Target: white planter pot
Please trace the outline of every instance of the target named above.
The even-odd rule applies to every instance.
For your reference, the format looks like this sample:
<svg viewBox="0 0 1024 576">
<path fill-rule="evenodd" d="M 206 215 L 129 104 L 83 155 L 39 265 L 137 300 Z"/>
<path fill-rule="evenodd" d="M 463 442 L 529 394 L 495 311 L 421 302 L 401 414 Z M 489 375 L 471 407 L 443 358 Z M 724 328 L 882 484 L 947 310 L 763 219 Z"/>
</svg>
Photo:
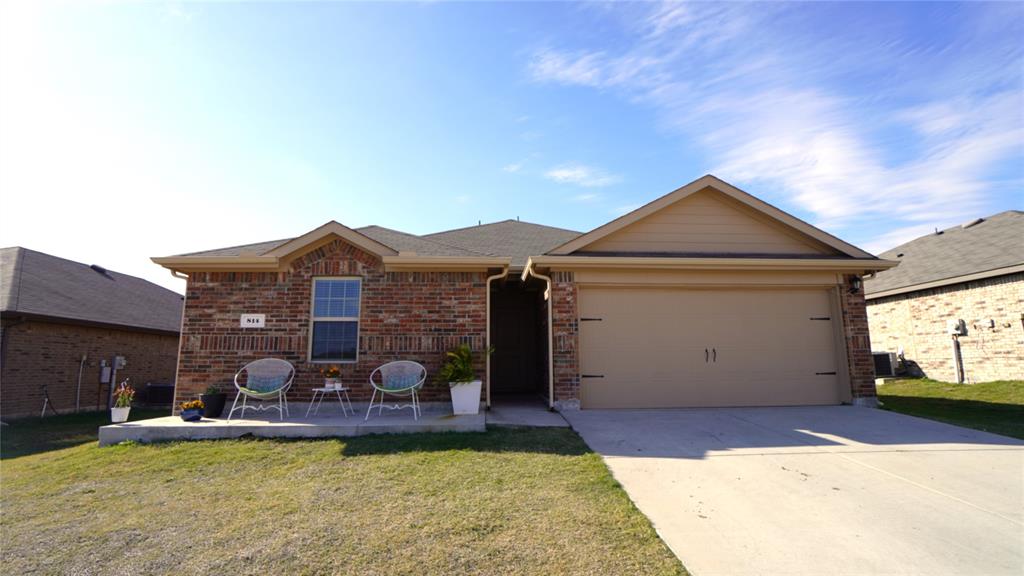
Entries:
<svg viewBox="0 0 1024 576">
<path fill-rule="evenodd" d="M 121 423 L 126 422 L 129 416 L 130 407 L 111 407 L 111 421 L 114 423 Z"/>
<path fill-rule="evenodd" d="M 478 414 L 480 405 L 481 389 L 482 382 L 479 380 L 463 383 L 450 383 L 450 387 L 453 409 L 454 414 Z"/>
<path fill-rule="evenodd" d="M 340 387 L 341 383 L 340 378 L 324 378 L 324 388 L 332 390 Z"/>
</svg>

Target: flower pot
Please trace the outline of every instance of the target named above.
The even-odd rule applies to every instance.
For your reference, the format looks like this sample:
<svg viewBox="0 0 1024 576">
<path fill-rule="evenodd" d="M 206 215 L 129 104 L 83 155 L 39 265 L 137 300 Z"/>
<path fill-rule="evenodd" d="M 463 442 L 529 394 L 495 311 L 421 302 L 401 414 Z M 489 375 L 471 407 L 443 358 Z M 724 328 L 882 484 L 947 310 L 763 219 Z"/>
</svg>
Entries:
<svg viewBox="0 0 1024 576">
<path fill-rule="evenodd" d="M 339 388 L 341 386 L 341 382 L 340 378 L 324 378 L 324 388 L 332 390 Z"/>
<path fill-rule="evenodd" d="M 111 421 L 114 423 L 122 423 L 127 421 L 129 416 L 130 407 L 111 407 Z"/>
<path fill-rule="evenodd" d="M 180 416 L 183 421 L 190 422 L 195 422 L 201 420 L 203 416 L 203 409 L 196 408 L 194 409 L 187 409 L 181 411 Z"/>
<path fill-rule="evenodd" d="M 203 413 L 203 417 L 210 418 L 219 418 L 223 411 L 226 401 L 226 393 L 217 393 L 215 394 L 202 394 L 200 398 L 204 405 Z"/>
<path fill-rule="evenodd" d="M 481 389 L 482 382 L 479 379 L 474 381 L 459 383 L 449 383 L 451 394 L 453 410 L 454 414 L 478 414 L 480 405 Z"/>
</svg>

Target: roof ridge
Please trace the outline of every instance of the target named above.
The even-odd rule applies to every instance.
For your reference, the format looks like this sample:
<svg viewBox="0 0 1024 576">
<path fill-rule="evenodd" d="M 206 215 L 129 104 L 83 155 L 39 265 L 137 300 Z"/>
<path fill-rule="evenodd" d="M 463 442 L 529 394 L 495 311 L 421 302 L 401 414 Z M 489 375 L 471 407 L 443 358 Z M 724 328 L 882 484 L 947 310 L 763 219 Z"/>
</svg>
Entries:
<svg viewBox="0 0 1024 576">
<path fill-rule="evenodd" d="M 496 225 L 508 222 L 537 226 L 559 230 L 572 233 L 581 234 L 579 231 L 550 225 L 510 218 L 493 222 L 485 223 L 446 230 L 430 233 L 420 237 L 427 237 L 477 228 Z"/>
<path fill-rule="evenodd" d="M 418 239 L 419 240 L 446 247 L 464 251 L 483 256 L 487 256 L 490 255 L 476 250 L 440 242 L 433 239 L 418 235 L 413 234 L 399 230 L 393 229 L 378 225 L 369 225 L 361 228 L 362 229 L 373 227 L 379 228 L 391 232 Z M 360 229 L 356 229 L 358 232 Z"/>
</svg>

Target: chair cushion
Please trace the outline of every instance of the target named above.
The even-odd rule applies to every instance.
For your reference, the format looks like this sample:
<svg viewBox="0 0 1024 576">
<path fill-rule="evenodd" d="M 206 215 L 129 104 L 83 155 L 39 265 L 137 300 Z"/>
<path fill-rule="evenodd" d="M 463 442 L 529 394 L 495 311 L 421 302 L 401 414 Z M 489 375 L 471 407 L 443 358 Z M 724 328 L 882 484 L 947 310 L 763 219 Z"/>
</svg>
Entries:
<svg viewBox="0 0 1024 576">
<path fill-rule="evenodd" d="M 409 388 L 417 384 L 419 380 L 419 374 L 409 373 L 411 374 L 400 374 L 388 376 L 385 376 L 383 380 L 383 388 L 391 390 L 399 390 Z"/>
<path fill-rule="evenodd" d="M 261 376 L 249 375 L 245 387 L 256 392 L 264 393 L 276 391 L 283 386 L 285 382 L 285 378 L 280 376 Z"/>
</svg>

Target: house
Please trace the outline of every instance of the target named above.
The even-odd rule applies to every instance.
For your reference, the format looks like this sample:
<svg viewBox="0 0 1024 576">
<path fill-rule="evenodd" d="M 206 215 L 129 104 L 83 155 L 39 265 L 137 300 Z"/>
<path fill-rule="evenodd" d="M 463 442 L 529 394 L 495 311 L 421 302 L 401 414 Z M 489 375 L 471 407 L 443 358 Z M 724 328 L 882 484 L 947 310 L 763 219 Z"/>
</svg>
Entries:
<svg viewBox="0 0 1024 576">
<path fill-rule="evenodd" d="M 44 403 L 43 385 L 53 406 L 63 414 L 75 410 L 106 409 L 110 394 L 110 379 L 128 379 L 144 395 L 146 383 L 162 383 L 169 387 L 174 381 L 183 299 L 181 295 L 139 278 L 19 247 L 0 248 L 0 414 L 4 418 L 40 414 Z M 115 357 L 122 357 L 125 363 L 114 371 Z"/>
<path fill-rule="evenodd" d="M 911 374 L 952 382 L 964 381 L 977 382 L 1005 379 L 1024 379 L 1024 212 L 1011 210 L 923 236 L 885 252 L 881 257 L 901 262 L 899 267 L 878 273 L 864 282 L 873 344 L 876 351 L 896 353 L 902 351 Z"/>
<path fill-rule="evenodd" d="M 706 176 L 586 234 L 513 220 L 418 236 L 374 226 L 352 229 L 333 221 L 296 238 L 152 259 L 188 279 L 177 383 L 177 401 L 193 397 L 212 383 L 231 389 L 232 376 L 246 361 L 265 356 L 283 357 L 297 367 L 293 398 L 307 400 L 324 364 L 337 364 L 357 399 L 369 399 L 368 377 L 374 367 L 394 359 L 417 359 L 434 375 L 445 351 L 464 341 L 479 352 L 492 343 L 497 351 L 481 371 L 486 377 L 481 399 L 489 405 L 510 397 L 537 396 L 556 408 L 601 408 L 874 403 L 872 360 L 860 275 L 893 266 L 712 176 Z M 424 390 L 423 400 L 447 401 L 447 386 L 431 382 Z"/>
</svg>

